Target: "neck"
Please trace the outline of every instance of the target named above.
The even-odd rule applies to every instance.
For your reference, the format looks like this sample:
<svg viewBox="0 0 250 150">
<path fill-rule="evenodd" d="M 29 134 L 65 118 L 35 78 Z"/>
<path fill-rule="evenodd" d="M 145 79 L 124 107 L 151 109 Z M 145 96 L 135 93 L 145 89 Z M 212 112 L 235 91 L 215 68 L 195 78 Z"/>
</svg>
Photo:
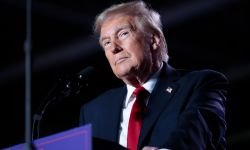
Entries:
<svg viewBox="0 0 250 150">
<path fill-rule="evenodd" d="M 136 74 L 130 76 L 126 78 L 122 79 L 125 84 L 133 85 L 131 86 L 137 87 L 144 84 L 146 82 L 151 78 L 149 77 L 153 77 L 151 76 L 156 73 L 162 66 L 164 64 L 160 63 L 159 64 L 155 66 L 150 69 L 151 68 L 147 68 L 148 71 L 147 72 L 145 71 L 140 71 Z"/>
</svg>

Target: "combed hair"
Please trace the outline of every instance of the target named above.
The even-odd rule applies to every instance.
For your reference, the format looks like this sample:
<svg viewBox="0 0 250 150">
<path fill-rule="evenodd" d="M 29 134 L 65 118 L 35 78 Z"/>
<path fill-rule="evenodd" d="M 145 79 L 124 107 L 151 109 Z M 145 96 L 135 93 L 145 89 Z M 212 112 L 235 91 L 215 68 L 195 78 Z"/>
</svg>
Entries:
<svg viewBox="0 0 250 150">
<path fill-rule="evenodd" d="M 159 13 L 155 11 L 148 5 L 144 2 L 140 0 L 141 1 L 133 1 L 125 3 L 116 4 L 104 10 L 101 14 L 97 15 L 94 26 L 94 33 L 98 35 L 100 35 L 102 25 L 105 20 L 111 16 L 118 15 L 124 15 L 131 16 L 135 17 L 135 21 L 137 25 L 137 26 L 141 31 L 152 32 L 159 35 L 161 40 L 160 48 L 161 50 L 161 59 L 166 62 L 169 60 L 167 45 L 162 29 L 162 25 Z"/>
</svg>

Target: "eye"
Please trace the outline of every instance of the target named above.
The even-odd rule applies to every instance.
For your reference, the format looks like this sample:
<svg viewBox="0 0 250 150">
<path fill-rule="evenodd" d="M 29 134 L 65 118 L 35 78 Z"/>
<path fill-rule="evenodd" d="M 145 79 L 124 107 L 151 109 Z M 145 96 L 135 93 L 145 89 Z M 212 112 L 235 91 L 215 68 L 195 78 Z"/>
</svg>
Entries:
<svg viewBox="0 0 250 150">
<path fill-rule="evenodd" d="M 108 40 L 104 40 L 102 44 L 104 48 L 105 47 L 107 47 L 112 43 Z"/>
<path fill-rule="evenodd" d="M 124 32 L 120 35 L 122 36 L 124 36 L 128 35 L 128 31 Z"/>
<path fill-rule="evenodd" d="M 121 32 L 120 32 L 118 36 L 119 36 L 120 39 L 123 39 L 129 36 L 129 30 L 125 30 Z"/>
</svg>

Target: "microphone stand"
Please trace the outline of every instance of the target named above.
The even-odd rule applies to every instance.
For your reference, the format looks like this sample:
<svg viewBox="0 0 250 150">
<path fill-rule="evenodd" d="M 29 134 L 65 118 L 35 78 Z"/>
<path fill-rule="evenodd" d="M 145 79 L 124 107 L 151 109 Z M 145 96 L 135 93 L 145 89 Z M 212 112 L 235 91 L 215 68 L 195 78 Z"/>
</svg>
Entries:
<svg viewBox="0 0 250 150">
<path fill-rule="evenodd" d="M 65 99 L 76 96 L 79 94 L 82 89 L 83 88 L 88 86 L 87 81 L 85 84 L 81 83 L 85 80 L 81 81 L 82 75 L 80 74 L 81 75 L 67 76 L 63 76 L 58 79 L 58 80 L 50 90 L 46 96 L 43 100 L 35 114 L 33 116 L 32 135 L 32 140 L 37 139 L 40 137 L 40 125 L 44 114 L 49 107 L 50 106 Z"/>
<path fill-rule="evenodd" d="M 48 93 L 46 97 L 43 100 L 38 109 L 33 116 L 32 134 L 32 142 L 34 139 L 38 139 L 40 136 L 40 125 L 43 115 L 47 109 L 50 105 L 56 103 L 56 101 L 58 101 L 62 99 L 62 95 L 60 94 L 60 90 L 59 90 L 61 86 L 60 84 L 55 84 Z"/>
<path fill-rule="evenodd" d="M 25 149 L 28 150 L 33 150 L 34 148 L 31 138 L 31 78 L 32 78 L 31 74 L 32 70 L 31 63 L 31 0 L 26 0 L 26 39 L 24 44 L 25 60 L 25 144 Z"/>
</svg>

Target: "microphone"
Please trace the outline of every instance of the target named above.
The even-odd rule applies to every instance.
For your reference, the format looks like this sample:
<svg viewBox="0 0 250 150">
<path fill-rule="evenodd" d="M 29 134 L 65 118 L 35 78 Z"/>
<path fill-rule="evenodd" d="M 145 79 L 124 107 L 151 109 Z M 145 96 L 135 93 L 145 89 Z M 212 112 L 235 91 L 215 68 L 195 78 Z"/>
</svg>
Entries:
<svg viewBox="0 0 250 150">
<path fill-rule="evenodd" d="M 62 85 L 61 90 L 62 88 L 61 92 L 64 96 L 65 97 L 73 96 L 79 94 L 80 92 L 83 88 L 87 88 L 91 79 L 95 77 L 94 76 L 96 72 L 94 67 L 93 66 L 89 66 L 87 67 L 79 72 L 79 73 L 70 77 L 66 78 L 62 79 L 64 78 L 59 79 Z"/>
<path fill-rule="evenodd" d="M 95 69 L 93 66 L 89 66 L 84 69 L 79 72 L 79 73 L 69 76 L 64 76 L 58 79 L 59 82 L 54 85 L 48 93 L 41 104 L 40 105 L 36 113 L 34 114 L 33 119 L 32 139 L 33 142 L 35 131 L 35 125 L 36 127 L 36 138 L 39 138 L 40 130 L 40 122 L 42 118 L 42 117 L 49 105 L 70 97 L 78 95 L 81 91 L 82 89 L 87 88 L 88 88 L 89 84 L 89 83 L 94 77 L 96 73 Z"/>
</svg>

